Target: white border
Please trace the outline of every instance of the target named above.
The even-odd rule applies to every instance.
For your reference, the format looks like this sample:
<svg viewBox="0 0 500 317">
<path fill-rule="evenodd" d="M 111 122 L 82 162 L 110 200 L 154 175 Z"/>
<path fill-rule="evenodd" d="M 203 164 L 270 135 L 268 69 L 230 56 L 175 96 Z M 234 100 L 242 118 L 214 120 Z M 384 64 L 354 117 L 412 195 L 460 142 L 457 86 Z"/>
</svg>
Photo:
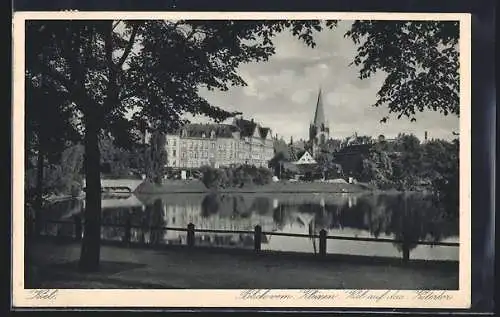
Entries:
<svg viewBox="0 0 500 317">
<path fill-rule="evenodd" d="M 12 303 L 15 308 L 30 307 L 154 307 L 322 307 L 422 308 L 470 308 L 471 262 L 470 227 L 471 196 L 471 160 L 470 156 L 471 138 L 471 125 L 470 121 L 471 105 L 470 59 L 471 55 L 471 15 L 450 13 L 441 14 L 421 13 L 337 13 L 239 12 L 88 12 L 14 12 L 13 25 L 13 65 L 14 75 L 13 92 L 13 129 L 12 133 L 13 155 L 13 182 L 12 243 L 13 248 Z M 456 20 L 460 21 L 460 155 L 460 238 L 459 291 L 444 291 L 450 300 L 415 300 L 416 291 L 398 291 L 404 298 L 396 301 L 384 299 L 379 301 L 348 299 L 345 290 L 324 290 L 323 294 L 335 294 L 339 296 L 335 301 L 298 299 L 301 290 L 273 290 L 273 293 L 288 294 L 296 297 L 292 300 L 283 300 L 269 299 L 256 300 L 240 299 L 240 290 L 81 290 L 77 289 L 59 290 L 56 299 L 42 301 L 30 300 L 32 292 L 24 289 L 24 215 L 22 211 L 24 207 L 24 64 L 25 37 L 24 30 L 26 20 L 103 19 L 302 19 L 363 20 Z M 371 295 L 384 294 L 384 290 L 372 290 Z"/>
</svg>

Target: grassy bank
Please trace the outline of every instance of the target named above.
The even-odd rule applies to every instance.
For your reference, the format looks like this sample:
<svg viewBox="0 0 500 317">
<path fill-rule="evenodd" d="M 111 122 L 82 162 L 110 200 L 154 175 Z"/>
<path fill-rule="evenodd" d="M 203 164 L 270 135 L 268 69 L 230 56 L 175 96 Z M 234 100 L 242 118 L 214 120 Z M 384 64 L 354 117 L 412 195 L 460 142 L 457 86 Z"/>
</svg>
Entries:
<svg viewBox="0 0 500 317">
<path fill-rule="evenodd" d="M 357 193 L 372 190 L 366 186 L 361 184 L 328 183 L 308 182 L 277 182 L 263 185 L 251 185 L 240 188 L 228 188 L 216 190 L 217 192 L 224 193 Z M 201 181 L 195 180 L 188 180 L 184 181 L 178 180 L 169 180 L 162 185 L 145 182 L 137 188 L 136 193 L 141 194 L 154 194 L 177 193 L 206 193 L 210 192 Z"/>
</svg>

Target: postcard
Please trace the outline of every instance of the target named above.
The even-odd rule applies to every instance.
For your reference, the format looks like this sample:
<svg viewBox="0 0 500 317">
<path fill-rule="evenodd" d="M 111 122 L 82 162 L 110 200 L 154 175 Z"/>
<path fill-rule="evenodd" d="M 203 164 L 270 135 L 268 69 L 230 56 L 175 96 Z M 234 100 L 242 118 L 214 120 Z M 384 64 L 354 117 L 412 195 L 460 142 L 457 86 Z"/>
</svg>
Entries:
<svg viewBox="0 0 500 317">
<path fill-rule="evenodd" d="M 470 14 L 227 12 L 16 12 L 13 19 L 14 65 L 13 123 L 13 305 L 18 308 L 39 307 L 164 307 L 469 308 L 471 291 L 471 181 L 470 97 L 471 19 Z"/>
</svg>

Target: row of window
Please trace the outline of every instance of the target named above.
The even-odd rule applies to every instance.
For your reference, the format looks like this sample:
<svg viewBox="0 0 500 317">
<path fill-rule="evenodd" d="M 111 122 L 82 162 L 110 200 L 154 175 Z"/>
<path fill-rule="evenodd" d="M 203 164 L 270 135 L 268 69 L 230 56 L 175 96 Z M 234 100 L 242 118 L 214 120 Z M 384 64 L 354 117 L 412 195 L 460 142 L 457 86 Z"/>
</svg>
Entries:
<svg viewBox="0 0 500 317">
<path fill-rule="evenodd" d="M 197 147 L 195 146 L 208 148 L 208 143 L 212 142 L 212 147 L 215 147 L 215 142 L 202 140 L 182 140 L 181 138 L 181 145 L 186 145 L 186 143 L 188 147 Z M 247 145 L 247 146 L 251 145 L 247 142 L 244 144 L 240 142 L 221 142 L 223 143 L 219 143 L 219 147 L 222 147 L 228 144 L 230 148 L 238 148 L 242 145 Z M 249 142 L 253 145 L 257 145 L 261 147 L 265 145 L 272 146 L 273 144 L 272 140 L 266 140 L 270 142 L 268 142 L 259 140 L 258 142 Z M 176 139 L 167 139 L 166 144 L 170 145 L 175 147 L 177 144 Z"/>
<path fill-rule="evenodd" d="M 218 152 L 219 156 L 224 156 L 222 155 L 231 156 L 238 154 L 239 157 L 244 156 L 244 154 L 250 152 L 248 151 L 237 151 L 237 153 L 236 154 L 234 150 L 224 149 L 219 149 Z M 271 156 L 275 153 L 273 149 L 266 149 L 266 151 L 262 150 L 259 152 L 266 152 L 264 153 L 260 153 L 264 156 L 265 155 Z M 203 151 L 194 150 L 187 150 L 183 149 L 182 153 L 186 153 L 186 152 L 190 153 L 194 152 L 195 153 L 208 153 L 208 151 L 207 150 Z M 175 157 L 177 156 L 177 152 L 176 149 L 171 149 L 169 152 L 170 156 Z M 253 156 L 254 155 L 259 155 L 254 152 L 252 151 Z M 183 157 L 185 157 L 185 154 L 183 154 Z M 205 156 L 208 154 L 202 154 Z"/>
<path fill-rule="evenodd" d="M 239 160 L 227 159 L 223 160 L 219 160 L 215 163 L 216 167 L 220 165 L 223 166 L 228 166 L 232 164 L 239 163 L 243 163 L 250 164 L 258 166 L 265 166 L 269 165 L 267 160 L 257 159 L 246 160 L 240 159 Z M 199 167 L 205 165 L 210 165 L 210 160 L 206 158 L 195 158 L 195 160 L 187 160 L 180 161 L 178 166 L 176 160 L 170 161 L 172 162 L 166 166 L 179 167 Z"/>
<path fill-rule="evenodd" d="M 209 151 L 198 152 L 194 152 L 190 151 L 188 152 L 183 152 L 181 153 L 181 157 L 182 159 L 189 158 L 202 158 L 215 157 L 214 153 L 208 152 Z M 236 153 L 228 152 L 226 153 L 218 153 L 220 154 L 216 157 L 230 159 L 237 158 L 241 159 L 249 156 L 244 154 L 246 153 Z M 252 159 L 260 160 L 261 159 L 265 159 L 266 155 L 261 154 L 257 153 L 253 153 L 251 156 Z M 175 158 L 177 154 L 175 150 L 172 153 L 171 157 Z M 269 160 L 270 159 L 272 155 L 267 155 Z"/>
<path fill-rule="evenodd" d="M 241 157 L 245 156 L 245 152 L 240 152 L 234 153 L 234 151 L 230 151 L 226 149 L 226 150 L 218 150 L 219 156 L 236 157 Z M 192 150 L 187 152 L 183 151 L 181 152 L 183 158 L 186 157 L 186 153 L 188 153 L 188 156 L 193 157 L 191 156 L 197 157 L 197 153 L 198 153 L 202 154 L 200 155 L 206 157 L 208 156 L 208 150 L 196 152 L 198 151 L 192 151 Z M 256 153 L 252 153 L 253 157 L 258 158 L 262 155 L 263 156 L 267 155 L 268 156 L 272 156 L 274 151 L 271 149 L 267 149 L 266 154 L 262 153 L 260 154 Z M 169 151 L 169 153 L 171 157 L 176 157 L 177 155 L 177 149 L 173 149 Z M 247 151 L 246 151 L 247 154 L 249 152 Z"/>
</svg>

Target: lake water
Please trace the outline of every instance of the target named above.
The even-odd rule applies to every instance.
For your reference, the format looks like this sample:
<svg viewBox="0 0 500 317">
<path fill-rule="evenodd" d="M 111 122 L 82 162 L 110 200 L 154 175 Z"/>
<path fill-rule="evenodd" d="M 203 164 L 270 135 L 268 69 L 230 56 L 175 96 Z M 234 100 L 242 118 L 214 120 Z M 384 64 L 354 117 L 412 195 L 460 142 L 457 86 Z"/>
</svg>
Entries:
<svg viewBox="0 0 500 317">
<path fill-rule="evenodd" d="M 150 244 L 186 244 L 186 231 L 158 230 L 153 227 L 186 228 L 189 223 L 193 223 L 197 229 L 208 229 L 253 231 L 255 225 L 261 225 L 263 232 L 291 233 L 311 235 L 318 235 L 321 229 L 325 229 L 329 235 L 339 236 L 384 238 L 411 241 L 429 241 L 458 242 L 458 222 L 445 219 L 428 198 L 420 194 L 403 195 L 399 194 L 272 194 L 190 194 L 107 196 L 102 199 L 103 214 L 102 221 L 107 224 L 123 224 L 130 217 L 132 225 L 142 228 L 132 230 L 132 241 Z M 402 258 L 401 245 L 397 243 L 336 240 L 329 239 L 327 243 L 327 253 L 389 257 Z M 273 250 L 317 253 L 319 246 L 319 239 L 311 237 L 288 237 L 266 234 L 262 240 L 262 250 Z M 235 248 L 253 248 L 253 234 L 202 233 L 196 231 L 196 244 Z M 459 260 L 459 248 L 454 246 L 433 246 L 412 244 L 410 248 L 410 259 L 443 260 Z M 85 207 L 84 200 L 72 200 L 56 203 L 48 207 L 42 216 L 47 220 L 64 220 L 71 221 L 73 216 L 82 213 Z M 45 234 L 73 234 L 73 225 L 49 224 L 44 228 Z M 108 240 L 121 240 L 124 235 L 124 228 L 103 227 L 102 238 Z"/>
</svg>

